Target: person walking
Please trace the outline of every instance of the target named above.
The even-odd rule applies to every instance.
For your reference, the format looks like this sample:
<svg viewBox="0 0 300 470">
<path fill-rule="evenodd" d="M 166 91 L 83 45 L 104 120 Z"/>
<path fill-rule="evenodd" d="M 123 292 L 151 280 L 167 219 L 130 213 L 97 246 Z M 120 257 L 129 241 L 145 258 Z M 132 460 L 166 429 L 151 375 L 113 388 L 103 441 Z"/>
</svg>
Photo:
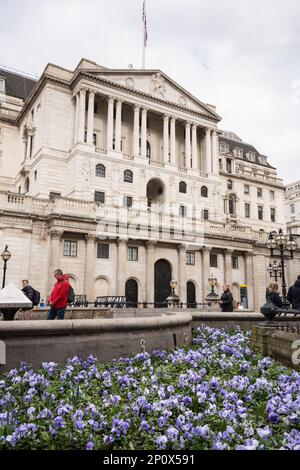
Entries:
<svg viewBox="0 0 300 470">
<path fill-rule="evenodd" d="M 298 275 L 294 285 L 289 288 L 287 296 L 288 301 L 292 304 L 292 308 L 298 310 L 300 310 L 300 275 Z"/>
<path fill-rule="evenodd" d="M 280 296 L 278 292 L 278 283 L 276 282 L 271 282 L 266 290 L 266 298 L 267 302 L 272 302 L 274 306 L 278 308 L 282 308 L 282 301 Z"/>
<path fill-rule="evenodd" d="M 223 312 L 233 312 L 233 297 L 228 284 L 224 284 L 223 289 L 223 293 L 221 297 L 220 304 L 222 313 Z"/>
<path fill-rule="evenodd" d="M 29 300 L 33 303 L 34 297 L 34 290 L 32 286 L 28 284 L 30 283 L 29 282 L 27 279 L 23 279 L 25 280 L 22 280 L 22 291 Z"/>
<path fill-rule="evenodd" d="M 64 275 L 61 269 L 56 269 L 54 272 L 54 276 L 57 282 L 54 286 L 49 299 L 50 309 L 48 313 L 47 319 L 52 320 L 56 318 L 60 320 L 64 319 L 65 311 L 67 306 L 70 289 L 69 279 L 67 275 Z"/>
</svg>

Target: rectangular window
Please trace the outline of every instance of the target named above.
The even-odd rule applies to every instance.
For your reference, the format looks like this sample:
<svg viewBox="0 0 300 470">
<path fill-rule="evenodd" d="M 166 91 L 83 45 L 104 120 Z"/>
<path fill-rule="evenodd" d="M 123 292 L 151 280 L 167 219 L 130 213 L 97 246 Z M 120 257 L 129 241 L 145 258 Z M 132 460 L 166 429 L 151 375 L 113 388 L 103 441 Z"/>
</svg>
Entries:
<svg viewBox="0 0 300 470">
<path fill-rule="evenodd" d="M 138 261 L 138 247 L 134 247 L 130 246 L 128 248 L 128 261 Z"/>
<path fill-rule="evenodd" d="M 258 206 L 258 218 L 259 220 L 263 220 L 263 206 Z"/>
<path fill-rule="evenodd" d="M 249 203 L 245 203 L 245 216 L 246 218 L 250 218 L 250 205 Z"/>
<path fill-rule="evenodd" d="M 98 203 L 104 203 L 105 201 L 105 194 L 104 192 L 96 191 L 95 190 L 94 197 L 94 201 Z"/>
<path fill-rule="evenodd" d="M 77 241 L 64 240 L 64 256 L 75 257 L 77 256 Z"/>
<path fill-rule="evenodd" d="M 52 190 L 49 194 L 49 198 L 52 202 L 53 201 L 56 199 L 54 198 L 61 197 L 61 193 L 57 192 L 52 192 Z"/>
<path fill-rule="evenodd" d="M 183 217 L 187 216 L 186 215 L 186 207 L 181 205 L 180 207 L 179 205 L 179 215 Z"/>
<path fill-rule="evenodd" d="M 295 205 L 293 204 L 291 205 L 290 206 L 290 213 L 293 214 L 295 213 Z"/>
<path fill-rule="evenodd" d="M 216 254 L 210 254 L 210 267 L 216 267 L 217 269 L 218 265 L 218 255 Z"/>
<path fill-rule="evenodd" d="M 97 245 L 97 258 L 108 259 L 109 259 L 109 244 L 99 243 Z"/>
<path fill-rule="evenodd" d="M 244 194 L 245 194 L 249 195 L 250 193 L 250 189 L 249 185 L 244 185 Z"/>
<path fill-rule="evenodd" d="M 270 200 L 274 200 L 275 196 L 274 191 L 270 190 Z"/>
<path fill-rule="evenodd" d="M 261 199 L 262 195 L 262 188 L 257 188 L 257 197 L 260 197 Z"/>
<path fill-rule="evenodd" d="M 133 198 L 129 196 L 124 196 L 123 199 L 123 206 L 128 208 L 132 207 L 133 203 Z"/>
<path fill-rule="evenodd" d="M 32 135 L 30 136 L 29 137 L 30 141 L 29 139 L 30 150 L 29 148 L 30 159 L 32 157 L 33 147 L 33 140 L 34 136 Z"/>
<path fill-rule="evenodd" d="M 275 221 L 276 217 L 276 212 L 275 208 L 270 208 L 270 218 L 272 222 L 275 222 L 276 220 Z"/>
<path fill-rule="evenodd" d="M 208 220 L 209 218 L 209 211 L 207 209 L 203 209 L 201 212 L 201 216 L 202 220 Z"/>
<path fill-rule="evenodd" d="M 34 179 L 36 182 L 37 178 L 37 170 L 35 170 L 34 173 Z"/>
<path fill-rule="evenodd" d="M 226 170 L 228 173 L 232 173 L 232 160 L 227 158 L 226 161 Z"/>
<path fill-rule="evenodd" d="M 186 264 L 189 265 L 195 265 L 195 252 L 191 252 L 187 251 L 186 254 Z"/>
<path fill-rule="evenodd" d="M 93 145 L 95 145 L 96 147 L 97 143 L 97 134 L 95 133 L 93 133 Z"/>
<path fill-rule="evenodd" d="M 238 256 L 232 256 L 232 269 L 238 269 Z"/>
</svg>

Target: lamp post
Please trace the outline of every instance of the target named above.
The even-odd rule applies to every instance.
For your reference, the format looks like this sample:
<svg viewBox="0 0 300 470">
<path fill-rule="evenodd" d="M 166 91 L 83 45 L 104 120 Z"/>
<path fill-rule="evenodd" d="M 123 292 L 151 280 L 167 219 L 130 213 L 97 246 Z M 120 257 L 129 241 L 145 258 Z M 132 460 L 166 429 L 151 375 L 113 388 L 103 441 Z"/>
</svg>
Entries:
<svg viewBox="0 0 300 470">
<path fill-rule="evenodd" d="M 180 300 L 178 296 L 175 292 L 176 287 L 177 285 L 177 281 L 173 279 L 173 280 L 170 281 L 170 286 L 172 291 L 170 296 L 166 299 L 169 308 L 173 307 L 177 307 L 179 306 L 179 302 Z"/>
<path fill-rule="evenodd" d="M 208 283 L 209 283 L 211 287 L 211 291 L 209 295 L 211 295 L 213 297 L 218 295 L 214 292 L 214 289 L 217 283 L 217 278 L 212 274 L 211 273 L 208 279 Z"/>
<path fill-rule="evenodd" d="M 8 249 L 8 245 L 6 245 L 5 248 L 4 252 L 1 255 L 2 258 L 4 262 L 3 270 L 3 274 L 2 289 L 5 287 L 6 273 L 7 267 L 7 263 L 10 258 L 11 258 L 11 254 L 9 250 Z"/>
<path fill-rule="evenodd" d="M 280 275 L 282 279 L 282 301 L 284 308 L 289 308 L 289 303 L 286 297 L 287 293 L 286 291 L 285 268 L 285 259 L 290 255 L 290 259 L 293 259 L 293 252 L 297 249 L 297 244 L 294 239 L 292 234 L 283 234 L 282 229 L 279 229 L 278 234 L 275 232 L 270 232 L 269 237 L 266 243 L 267 248 L 269 248 L 271 252 L 271 257 L 275 256 L 274 255 L 274 251 L 277 250 L 279 251 L 280 260 L 280 264 L 275 264 L 276 269 Z M 269 264 L 268 270 L 270 274 L 274 274 L 274 262 Z M 284 255 L 287 250 L 289 255 Z M 277 273 L 275 278 L 277 281 Z"/>
<path fill-rule="evenodd" d="M 172 296 L 176 295 L 175 294 L 175 290 L 177 285 L 177 281 L 173 279 L 173 280 L 170 281 L 170 285 L 172 290 Z"/>
<path fill-rule="evenodd" d="M 272 264 L 271 260 L 267 269 L 270 275 L 270 278 L 274 277 L 275 281 L 276 283 L 277 281 L 279 276 L 281 279 L 282 273 L 282 267 L 280 262 L 278 265 L 276 260 L 274 260 Z"/>
</svg>

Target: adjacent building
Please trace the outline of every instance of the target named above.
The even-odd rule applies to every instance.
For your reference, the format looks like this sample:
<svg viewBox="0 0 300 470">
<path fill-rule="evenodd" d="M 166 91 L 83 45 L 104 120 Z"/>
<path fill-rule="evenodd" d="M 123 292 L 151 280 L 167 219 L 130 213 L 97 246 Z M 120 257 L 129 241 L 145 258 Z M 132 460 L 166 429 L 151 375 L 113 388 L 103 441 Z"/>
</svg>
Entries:
<svg viewBox="0 0 300 470">
<path fill-rule="evenodd" d="M 170 294 L 170 279 L 177 279 L 180 299 L 188 305 L 204 301 L 210 289 L 207 279 L 211 273 L 217 277 L 217 291 L 221 292 L 224 281 L 230 285 L 237 300 L 242 300 L 249 309 L 257 309 L 263 304 L 269 258 L 265 243 L 269 231 L 285 227 L 284 186 L 275 169 L 269 163 L 267 157 L 232 133 L 219 130 L 220 117 L 214 106 L 201 101 L 159 70 L 109 69 L 82 58 L 74 72 L 49 63 L 38 81 L 0 70 L 0 223 L 0 246 L 8 244 L 13 256 L 9 263 L 8 278 L 16 283 L 26 277 L 45 297 L 51 290 L 54 268 L 60 267 L 68 274 L 77 294 L 85 294 L 89 300 L 108 295 L 125 295 L 132 302 L 149 302 L 158 305 Z"/>
</svg>

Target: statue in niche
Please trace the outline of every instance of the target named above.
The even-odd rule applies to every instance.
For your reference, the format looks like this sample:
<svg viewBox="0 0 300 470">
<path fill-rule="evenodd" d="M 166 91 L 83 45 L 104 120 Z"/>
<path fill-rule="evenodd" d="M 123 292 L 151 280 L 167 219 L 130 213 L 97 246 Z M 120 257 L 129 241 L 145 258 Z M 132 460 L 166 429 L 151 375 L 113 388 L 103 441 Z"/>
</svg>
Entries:
<svg viewBox="0 0 300 470">
<path fill-rule="evenodd" d="M 153 92 L 159 94 L 164 98 L 165 98 L 165 94 L 166 90 L 164 80 L 160 72 L 156 72 L 158 73 L 152 75 L 153 88 Z"/>
</svg>

